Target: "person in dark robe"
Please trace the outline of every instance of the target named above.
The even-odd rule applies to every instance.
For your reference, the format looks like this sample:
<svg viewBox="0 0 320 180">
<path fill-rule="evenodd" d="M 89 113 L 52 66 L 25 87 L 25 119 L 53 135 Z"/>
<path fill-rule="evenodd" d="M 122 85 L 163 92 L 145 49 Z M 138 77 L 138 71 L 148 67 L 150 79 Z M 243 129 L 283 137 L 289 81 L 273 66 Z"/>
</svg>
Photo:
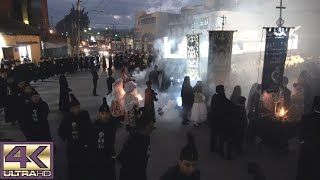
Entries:
<svg viewBox="0 0 320 180">
<path fill-rule="evenodd" d="M 109 64 L 108 68 L 111 70 L 113 66 L 113 59 L 111 55 L 110 54 L 108 61 L 108 66 Z"/>
<path fill-rule="evenodd" d="M 104 55 L 102 58 L 102 65 L 104 71 L 107 67 L 106 60 L 105 56 Z"/>
<path fill-rule="evenodd" d="M 156 96 L 157 96 L 157 92 L 156 94 L 155 92 L 152 88 L 152 83 L 151 81 L 147 81 L 146 83 L 147 87 L 147 89 L 145 89 L 145 100 L 144 107 L 146 111 L 153 120 L 155 122 L 156 118 L 155 120 L 155 109 L 154 104 L 155 100 L 157 102 L 158 100 Z"/>
<path fill-rule="evenodd" d="M 192 134 L 188 132 L 188 142 L 186 146 L 181 150 L 180 154 L 180 158 L 177 165 L 174 166 L 168 169 L 159 179 L 160 180 L 200 180 L 200 171 L 198 168 L 198 159 L 199 157 L 197 149 L 195 145 L 194 138 Z"/>
<path fill-rule="evenodd" d="M 93 68 L 91 71 L 93 80 L 93 96 L 98 96 L 96 92 L 97 87 L 98 77 L 97 68 Z"/>
<path fill-rule="evenodd" d="M 7 73 L 5 72 L 1 72 L 0 81 L 0 114 L 3 110 L 5 113 L 5 121 L 8 122 L 9 122 L 8 116 L 6 112 L 7 112 L 8 95 L 8 90 Z"/>
<path fill-rule="evenodd" d="M 298 164 L 298 169 L 297 176 L 296 180 L 316 180 L 320 179 L 320 173 L 319 169 L 320 163 L 320 110 L 320 96 L 315 96 L 313 104 L 312 112 L 304 115 L 300 123 L 300 129 L 299 138 L 302 144 L 299 155 Z"/>
<path fill-rule="evenodd" d="M 232 94 L 230 98 L 230 101 L 236 105 L 240 104 L 239 103 L 239 99 L 241 96 L 241 88 L 238 84 L 237 86 L 235 86 Z"/>
<path fill-rule="evenodd" d="M 247 133 L 247 142 L 250 144 L 254 143 L 255 137 L 257 133 L 256 130 L 256 123 L 259 116 L 259 113 L 261 113 L 263 104 L 262 104 L 261 100 L 262 92 L 261 93 L 262 88 L 261 84 L 257 84 L 256 88 L 251 90 L 253 91 L 251 95 L 252 96 L 249 96 L 248 104 L 250 104 L 250 106 L 248 106 L 248 117 L 249 121 Z"/>
<path fill-rule="evenodd" d="M 31 98 L 33 89 L 31 85 L 27 83 L 25 86 L 24 91 L 25 100 L 25 104 L 29 104 L 27 103 L 31 102 Z"/>
<path fill-rule="evenodd" d="M 312 110 L 312 105 L 313 91 L 311 87 L 310 78 L 311 80 L 310 76 L 307 71 L 302 71 L 298 79 L 298 83 L 302 85 L 304 90 L 304 113 L 307 114 L 311 112 Z"/>
<path fill-rule="evenodd" d="M 62 140 L 67 142 L 67 155 L 69 175 L 69 180 L 86 180 L 90 179 L 91 172 L 91 165 L 89 162 L 90 146 L 92 149 L 93 135 L 93 128 L 88 111 L 81 110 L 80 103 L 73 94 L 70 94 L 70 112 L 65 112 L 59 128 L 59 135 Z"/>
<path fill-rule="evenodd" d="M 150 144 L 150 136 L 154 128 L 154 122 L 148 116 L 145 112 L 144 108 L 140 108 L 138 114 L 139 118 L 136 123 L 136 131 L 133 135 L 129 136 L 117 158 L 121 165 L 119 180 L 133 180 L 131 179 L 140 180 L 146 180 L 147 176 L 146 171 L 149 158 Z"/>
<path fill-rule="evenodd" d="M 113 90 L 112 88 L 112 84 L 116 81 L 115 80 L 112 76 L 113 73 L 111 69 L 109 69 L 108 72 L 107 85 L 108 91 L 107 95 L 111 94 Z"/>
<path fill-rule="evenodd" d="M 52 141 L 49 125 L 48 119 L 49 107 L 47 103 L 42 100 L 38 92 L 34 89 L 32 89 L 31 97 L 31 101 L 27 104 L 27 110 L 26 117 L 28 125 L 30 131 L 29 136 L 29 141 L 43 141 L 41 142 L 48 141 Z"/>
<path fill-rule="evenodd" d="M 160 85 L 159 87 L 159 74 L 161 74 L 161 71 L 158 71 L 158 67 L 156 64 L 154 67 L 154 70 L 150 72 L 149 77 L 149 81 L 151 81 L 155 89 L 159 89 Z"/>
<path fill-rule="evenodd" d="M 103 102 L 99 109 L 99 119 L 95 121 L 94 126 L 94 163 L 95 179 L 100 180 L 116 180 L 115 159 L 115 147 L 114 149 L 116 134 L 117 126 L 117 122 L 113 119 L 112 119 L 109 106 L 107 104 L 105 96 Z"/>
<path fill-rule="evenodd" d="M 65 112 L 69 111 L 70 105 L 69 106 L 70 100 L 69 94 L 72 90 L 68 87 L 68 83 L 66 77 L 62 74 L 59 79 L 60 88 L 59 103 L 59 109 L 60 111 Z"/>
<path fill-rule="evenodd" d="M 188 124 L 190 122 L 188 118 L 188 117 L 191 112 L 192 107 L 194 100 L 193 88 L 192 87 L 190 83 L 190 77 L 188 76 L 186 76 L 183 83 L 181 93 L 182 103 L 183 115 L 183 119 L 182 124 Z"/>
<path fill-rule="evenodd" d="M 290 108 L 291 104 L 291 92 L 287 87 L 287 86 L 289 82 L 288 78 L 287 77 L 283 77 L 283 86 L 282 90 L 284 102 L 283 101 L 284 108 L 288 110 Z"/>
<path fill-rule="evenodd" d="M 241 95 L 239 99 L 239 103 L 237 106 L 238 119 L 237 123 L 238 127 L 237 126 L 236 130 L 238 133 L 239 134 L 235 137 L 237 138 L 236 143 L 236 147 L 238 152 L 243 152 L 243 147 L 245 138 L 246 130 L 248 125 L 247 114 L 246 107 L 245 109 L 246 98 L 242 96 Z"/>
<path fill-rule="evenodd" d="M 88 69 L 89 67 L 89 61 L 90 61 L 88 56 L 87 55 L 84 59 L 84 69 Z"/>
<path fill-rule="evenodd" d="M 27 124 L 25 121 L 24 112 L 25 114 L 26 106 L 25 108 L 26 102 L 24 89 L 26 84 L 25 80 L 19 79 L 16 80 L 17 83 L 12 90 L 12 100 L 9 104 L 10 107 L 9 108 L 10 113 L 9 115 L 12 119 L 13 124 L 15 124 L 16 121 L 18 121 L 20 129 L 25 137 L 27 138 L 28 136 L 28 129 Z"/>
<path fill-rule="evenodd" d="M 228 111 L 230 107 L 231 101 L 226 98 L 225 94 L 225 90 L 223 85 L 219 85 L 217 86 L 216 87 L 216 92 L 212 97 L 211 102 L 211 106 L 209 114 L 209 118 L 211 127 L 211 135 L 210 148 L 211 152 L 217 152 L 221 154 L 223 157 L 223 148 L 225 141 L 225 133 L 227 132 L 223 132 L 223 128 L 224 129 L 229 117 L 227 115 Z"/>
</svg>

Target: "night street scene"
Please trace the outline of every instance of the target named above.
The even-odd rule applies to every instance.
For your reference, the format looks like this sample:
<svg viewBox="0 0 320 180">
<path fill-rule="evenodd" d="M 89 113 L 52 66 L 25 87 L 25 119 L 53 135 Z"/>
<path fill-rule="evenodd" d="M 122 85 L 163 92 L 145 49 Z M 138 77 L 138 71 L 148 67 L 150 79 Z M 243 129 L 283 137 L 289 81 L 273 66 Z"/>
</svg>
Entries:
<svg viewBox="0 0 320 180">
<path fill-rule="evenodd" d="M 320 0 L 282 0 L 0 0 L 0 179 L 106 180 L 320 180 L 320 65 L 319 36 Z"/>
</svg>

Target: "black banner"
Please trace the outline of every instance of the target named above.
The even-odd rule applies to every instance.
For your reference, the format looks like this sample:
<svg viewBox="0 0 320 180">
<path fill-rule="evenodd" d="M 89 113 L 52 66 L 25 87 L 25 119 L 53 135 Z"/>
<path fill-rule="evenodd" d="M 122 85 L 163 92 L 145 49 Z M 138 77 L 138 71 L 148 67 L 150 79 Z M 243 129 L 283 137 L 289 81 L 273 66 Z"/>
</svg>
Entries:
<svg viewBox="0 0 320 180">
<path fill-rule="evenodd" d="M 279 91 L 283 84 L 283 79 L 285 63 L 287 55 L 288 43 L 290 28 L 280 27 L 282 28 L 266 28 L 266 45 L 265 50 L 264 63 L 262 79 L 262 91 L 266 91 L 270 93 L 272 92 L 275 93 Z"/>
<path fill-rule="evenodd" d="M 231 61 L 232 53 L 233 41 L 233 37 L 234 31 L 209 31 L 209 50 L 208 61 L 207 82 L 210 83 L 214 83 L 215 85 L 219 85 L 219 84 L 223 85 L 227 84 L 227 82 L 229 78 L 231 70 Z"/>
</svg>

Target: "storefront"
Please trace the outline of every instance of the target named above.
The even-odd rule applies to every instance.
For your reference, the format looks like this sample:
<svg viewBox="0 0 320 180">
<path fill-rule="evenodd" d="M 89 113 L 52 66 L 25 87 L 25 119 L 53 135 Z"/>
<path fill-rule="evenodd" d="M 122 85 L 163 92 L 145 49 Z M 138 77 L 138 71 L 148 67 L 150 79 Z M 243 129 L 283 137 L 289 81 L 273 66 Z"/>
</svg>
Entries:
<svg viewBox="0 0 320 180">
<path fill-rule="evenodd" d="M 1 25 L 0 30 L 0 61 L 3 59 L 7 59 L 22 60 L 27 57 L 33 62 L 38 62 L 41 57 L 41 49 L 40 34 L 34 29 L 26 25 L 10 19 L 1 19 L 0 22 Z"/>
<path fill-rule="evenodd" d="M 40 42 L 40 38 L 39 36 L 31 35 L 8 35 L 1 33 L 0 36 L 0 40 L 2 41 L 0 44 L 0 49 L 1 47 L 0 54 L 0 58 L 8 59 L 12 58 L 16 60 L 22 60 L 27 57 L 33 62 L 38 62 L 40 59 L 41 55 Z"/>
</svg>

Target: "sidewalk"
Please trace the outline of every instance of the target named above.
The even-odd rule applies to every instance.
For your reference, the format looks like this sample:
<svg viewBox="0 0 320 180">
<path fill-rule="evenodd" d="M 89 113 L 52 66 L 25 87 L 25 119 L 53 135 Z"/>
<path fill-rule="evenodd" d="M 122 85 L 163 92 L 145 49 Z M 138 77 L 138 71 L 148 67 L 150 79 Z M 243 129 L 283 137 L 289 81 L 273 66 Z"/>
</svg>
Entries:
<svg viewBox="0 0 320 180">
<path fill-rule="evenodd" d="M 12 127 L 11 123 L 5 123 L 4 118 L 4 116 L 3 111 L 0 115 L 0 138 L 1 142 L 2 140 L 19 141 L 25 141 L 25 138 L 19 128 L 18 124 L 17 124 L 13 126 Z"/>
</svg>

